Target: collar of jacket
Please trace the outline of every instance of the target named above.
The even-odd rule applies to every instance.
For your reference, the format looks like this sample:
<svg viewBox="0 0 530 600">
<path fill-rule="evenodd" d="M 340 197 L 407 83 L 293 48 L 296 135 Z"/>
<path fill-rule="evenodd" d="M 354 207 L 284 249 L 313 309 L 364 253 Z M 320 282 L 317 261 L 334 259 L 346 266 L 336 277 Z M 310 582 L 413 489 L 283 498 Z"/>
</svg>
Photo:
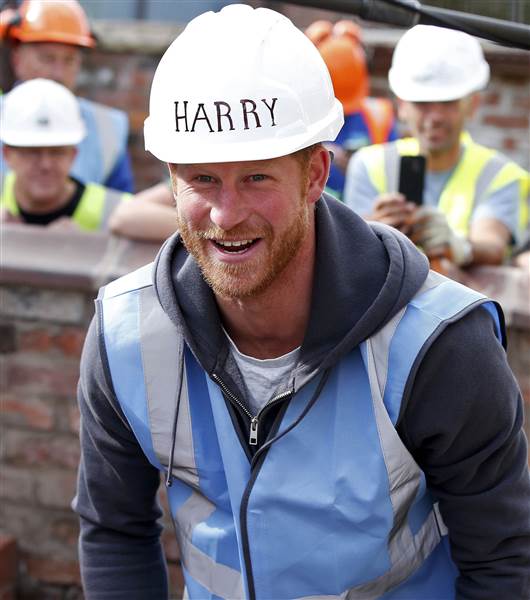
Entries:
<svg viewBox="0 0 530 600">
<path fill-rule="evenodd" d="M 394 229 L 380 224 L 367 223 L 342 203 L 325 193 L 316 204 L 316 236 L 317 242 L 312 300 L 309 322 L 298 365 L 294 372 L 290 386 L 296 390 L 322 370 L 331 367 L 345 354 L 385 324 L 398 310 L 404 306 L 421 286 L 429 272 L 428 261 L 405 236 Z M 219 372 L 230 388 L 245 393 L 245 387 L 231 356 L 227 342 L 221 328 L 219 314 L 214 296 L 202 277 L 199 267 L 188 254 L 178 234 L 174 234 L 161 249 L 155 262 L 155 287 L 160 303 L 204 369 L 209 373 Z"/>
</svg>

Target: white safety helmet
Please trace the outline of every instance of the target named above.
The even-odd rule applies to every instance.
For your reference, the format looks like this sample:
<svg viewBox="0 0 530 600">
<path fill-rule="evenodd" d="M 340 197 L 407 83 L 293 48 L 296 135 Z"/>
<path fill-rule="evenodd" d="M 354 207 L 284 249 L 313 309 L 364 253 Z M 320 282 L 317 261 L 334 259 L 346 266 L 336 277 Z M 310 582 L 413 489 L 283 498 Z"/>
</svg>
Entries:
<svg viewBox="0 0 530 600">
<path fill-rule="evenodd" d="M 18 147 L 39 147 L 72 146 L 76 145 L 85 137 L 86 131 L 77 99 L 67 88 L 60 84 L 50 80 L 39 78 L 27 81 L 17 86 L 4 97 L 2 104 L 0 135 L 1 141 L 8 145 Z"/>
<path fill-rule="evenodd" d="M 421 102 L 429 102 L 457 100 L 484 88 L 489 80 L 490 70 L 477 39 L 465 33 L 435 26 L 417 25 L 406 32 L 397 43 L 393 56 L 389 77 L 390 88 L 398 98 L 406 101 Z"/>
<path fill-rule="evenodd" d="M 149 116 L 144 124 L 145 148 L 162 161 L 180 164 L 258 160 L 283 156 L 318 142 L 334 140 L 343 125 L 343 108 L 335 97 L 329 73 L 323 60 L 313 43 L 283 15 L 265 8 L 254 9 L 245 5 L 229 5 L 217 13 L 207 12 L 192 20 L 164 54 L 156 70 L 151 88 Z"/>
</svg>

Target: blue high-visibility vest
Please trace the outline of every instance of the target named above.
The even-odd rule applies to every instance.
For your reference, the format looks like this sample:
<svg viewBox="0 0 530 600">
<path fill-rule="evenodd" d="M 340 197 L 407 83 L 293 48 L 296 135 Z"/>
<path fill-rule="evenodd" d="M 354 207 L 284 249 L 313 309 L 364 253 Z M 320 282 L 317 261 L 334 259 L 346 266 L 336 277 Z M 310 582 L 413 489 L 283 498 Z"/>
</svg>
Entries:
<svg viewBox="0 0 530 600">
<path fill-rule="evenodd" d="M 171 470 L 175 482 L 168 490 L 170 508 L 176 528 L 188 598 L 202 600 L 224 598 L 332 600 L 348 598 L 397 600 L 453 598 L 457 570 L 449 555 L 445 526 L 426 486 L 424 474 L 401 441 L 395 429 L 407 378 L 427 341 L 447 324 L 479 306 L 492 314 L 500 338 L 502 329 L 495 305 L 480 294 L 433 272 L 413 299 L 378 332 L 353 349 L 332 368 L 319 394 L 320 376 L 306 384 L 292 396 L 275 434 L 260 448 L 251 465 L 233 425 L 217 375 L 203 370 L 158 302 L 152 282 L 152 266 L 147 266 L 102 288 L 97 304 L 114 390 L 132 430 L 149 461 L 164 473 Z"/>
<path fill-rule="evenodd" d="M 124 111 L 97 103 L 87 99 L 78 97 L 81 114 L 86 126 L 87 134 L 77 147 L 78 151 L 76 158 L 72 166 L 71 175 L 84 183 L 97 183 L 112 187 L 113 182 L 109 179 L 114 172 L 118 163 L 127 153 L 128 134 L 129 128 L 128 117 Z M 122 190 L 133 192 L 132 174 L 130 174 L 130 184 Z"/>
</svg>

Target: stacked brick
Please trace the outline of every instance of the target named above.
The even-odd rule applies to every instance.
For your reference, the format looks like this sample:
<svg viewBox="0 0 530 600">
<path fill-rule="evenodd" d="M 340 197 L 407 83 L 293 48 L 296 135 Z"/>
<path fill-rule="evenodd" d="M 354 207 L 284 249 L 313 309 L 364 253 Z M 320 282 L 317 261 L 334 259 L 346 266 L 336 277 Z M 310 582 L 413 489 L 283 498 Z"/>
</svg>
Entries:
<svg viewBox="0 0 530 600">
<path fill-rule="evenodd" d="M 15 600 L 17 572 L 18 572 L 18 558 L 16 542 L 15 538 L 12 536 L 0 535 L 0 600 Z"/>
<path fill-rule="evenodd" d="M 9 286 L 2 290 L 2 410 L 3 432 L 0 495 L 1 499 L 0 524 L 17 538 L 20 551 L 20 562 L 26 572 L 21 585 L 26 595 L 33 593 L 33 588 L 43 586 L 77 586 L 80 580 L 76 554 L 77 534 L 77 519 L 69 507 L 75 491 L 76 471 L 79 458 L 78 417 L 75 394 L 80 354 L 88 317 L 89 298 L 82 293 L 33 288 L 29 286 Z"/>
<path fill-rule="evenodd" d="M 0 467 L 0 600 L 82 600 L 77 548 L 78 520 L 70 506 L 75 493 L 77 468 L 79 459 L 79 416 L 76 398 L 79 364 L 85 333 L 93 313 L 93 299 L 100 284 L 153 259 L 158 246 L 113 239 L 107 236 L 52 233 L 40 228 L 3 228 L 3 269 L 0 276 L 0 404 L 1 426 Z M 178 553 L 171 526 L 166 517 L 164 539 L 172 590 L 180 597 L 183 585 Z M 109 262 L 109 254 L 123 259 Z M 165 503 L 165 490 L 161 489 L 161 503 Z M 18 556 L 15 564 L 15 541 L 18 546 Z"/>
<path fill-rule="evenodd" d="M 489 86 L 482 96 L 482 101 L 470 128 L 471 133 L 477 142 L 497 149 L 511 158 L 526 169 L 530 169 L 530 77 L 510 77 L 494 74 Z M 527 68 L 530 75 L 530 56 L 527 56 Z"/>
</svg>

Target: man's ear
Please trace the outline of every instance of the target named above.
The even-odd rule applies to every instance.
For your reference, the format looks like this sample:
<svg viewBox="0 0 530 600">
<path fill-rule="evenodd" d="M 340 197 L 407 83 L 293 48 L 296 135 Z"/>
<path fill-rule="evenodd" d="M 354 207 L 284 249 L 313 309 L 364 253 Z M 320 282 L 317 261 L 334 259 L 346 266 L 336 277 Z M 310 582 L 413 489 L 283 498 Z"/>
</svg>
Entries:
<svg viewBox="0 0 530 600">
<path fill-rule="evenodd" d="M 10 47 L 10 63 L 14 74 L 17 79 L 20 79 L 19 67 L 21 59 L 20 55 L 22 51 L 22 45 L 18 44 Z"/>
<path fill-rule="evenodd" d="M 70 170 L 76 158 L 78 153 L 78 149 L 77 146 L 69 146 L 68 148 L 69 152 L 70 168 Z"/>
<path fill-rule="evenodd" d="M 172 185 L 174 185 L 176 174 L 177 165 L 173 163 L 166 163 L 168 170 L 170 180 Z"/>
<path fill-rule="evenodd" d="M 8 146 L 4 144 L 2 147 L 2 155 L 5 162 L 10 166 L 11 148 Z"/>
<path fill-rule="evenodd" d="M 308 170 L 308 176 L 307 199 L 309 203 L 314 204 L 318 200 L 325 188 L 329 174 L 331 162 L 330 152 L 321 144 L 318 144 L 311 154 Z"/>
<path fill-rule="evenodd" d="M 468 105 L 466 113 L 466 118 L 472 118 L 475 114 L 479 107 L 481 102 L 480 93 L 474 92 L 468 99 Z"/>
<path fill-rule="evenodd" d="M 407 120 L 407 109 L 408 103 L 403 100 L 399 98 L 396 98 L 397 112 L 398 119 L 402 122 L 406 122 Z"/>
<path fill-rule="evenodd" d="M 176 172 L 178 165 L 174 163 L 166 163 L 168 169 L 170 181 L 170 187 L 171 191 L 174 201 L 175 207 L 177 202 L 177 189 L 176 176 Z"/>
</svg>

